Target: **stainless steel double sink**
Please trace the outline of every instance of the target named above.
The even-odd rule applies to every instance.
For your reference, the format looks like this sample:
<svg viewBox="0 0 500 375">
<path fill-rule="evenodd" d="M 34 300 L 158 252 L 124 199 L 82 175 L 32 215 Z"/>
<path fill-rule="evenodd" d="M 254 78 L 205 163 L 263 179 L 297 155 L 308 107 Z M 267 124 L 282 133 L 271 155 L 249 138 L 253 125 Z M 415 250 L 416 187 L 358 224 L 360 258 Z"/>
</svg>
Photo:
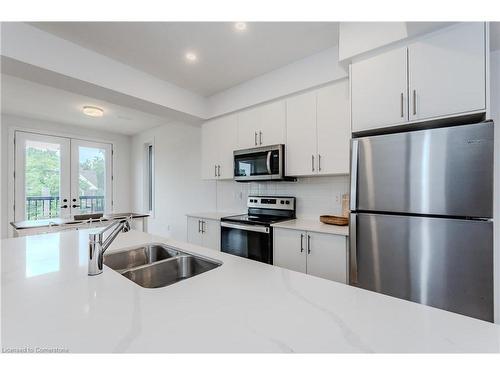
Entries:
<svg viewBox="0 0 500 375">
<path fill-rule="evenodd" d="M 162 244 L 148 244 L 143 246 L 131 249 L 116 252 L 104 255 L 104 264 L 111 268 L 142 287 L 149 288 L 158 288 L 170 285 L 219 267 L 222 263 L 218 261 L 198 255 L 193 254 Z"/>
</svg>

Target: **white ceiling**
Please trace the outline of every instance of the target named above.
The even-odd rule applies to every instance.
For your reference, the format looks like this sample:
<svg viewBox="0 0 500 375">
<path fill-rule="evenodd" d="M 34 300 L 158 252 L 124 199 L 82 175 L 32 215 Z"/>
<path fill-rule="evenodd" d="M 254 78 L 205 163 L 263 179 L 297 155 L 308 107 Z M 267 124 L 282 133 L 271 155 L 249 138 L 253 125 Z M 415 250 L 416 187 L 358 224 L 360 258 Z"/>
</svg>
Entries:
<svg viewBox="0 0 500 375">
<path fill-rule="evenodd" d="M 32 25 L 70 41 L 199 94 L 209 96 L 248 80 L 338 44 L 338 22 L 249 22 L 245 32 L 237 32 L 234 28 L 234 23 L 222 22 L 37 22 Z M 186 51 L 194 51 L 198 56 L 197 63 L 186 63 L 185 56 Z"/>
<path fill-rule="evenodd" d="M 73 125 L 80 126 L 111 132 L 130 135 L 154 127 L 166 124 L 169 120 L 165 118 L 88 97 L 63 90 L 43 85 L 8 75 L 1 74 L 1 107 L 2 113 Z M 82 108 L 86 105 L 96 106 L 104 109 L 104 116 L 100 118 L 93 118 L 82 114 Z"/>
</svg>

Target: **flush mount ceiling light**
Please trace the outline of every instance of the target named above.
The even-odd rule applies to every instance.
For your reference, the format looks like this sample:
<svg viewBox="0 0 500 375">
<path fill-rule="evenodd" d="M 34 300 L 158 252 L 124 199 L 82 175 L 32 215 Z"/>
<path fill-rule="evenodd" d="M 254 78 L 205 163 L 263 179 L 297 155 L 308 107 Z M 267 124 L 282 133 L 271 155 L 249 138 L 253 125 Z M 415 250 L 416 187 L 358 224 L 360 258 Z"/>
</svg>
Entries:
<svg viewBox="0 0 500 375">
<path fill-rule="evenodd" d="M 97 107 L 91 106 L 84 106 L 83 109 L 83 113 L 88 116 L 95 117 L 102 117 L 104 113 L 103 109 Z"/>
<path fill-rule="evenodd" d="M 244 22 L 237 22 L 234 24 L 234 28 L 238 31 L 245 31 L 247 28 L 247 24 Z"/>
<path fill-rule="evenodd" d="M 195 62 L 197 59 L 197 55 L 193 52 L 190 52 L 186 53 L 185 57 L 188 62 Z"/>
</svg>

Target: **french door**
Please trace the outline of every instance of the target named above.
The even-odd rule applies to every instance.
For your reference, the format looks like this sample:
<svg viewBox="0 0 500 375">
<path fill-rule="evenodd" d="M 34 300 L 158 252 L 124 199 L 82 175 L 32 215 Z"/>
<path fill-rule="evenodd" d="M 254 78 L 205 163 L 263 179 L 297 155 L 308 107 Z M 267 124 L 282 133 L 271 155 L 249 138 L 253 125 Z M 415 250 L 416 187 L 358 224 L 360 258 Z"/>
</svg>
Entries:
<svg viewBox="0 0 500 375">
<path fill-rule="evenodd" d="M 77 214 L 104 212 L 112 212 L 112 144 L 90 142 L 81 140 L 16 131 L 15 136 L 15 199 L 14 212 L 15 220 L 34 220 L 56 218 L 69 218 Z"/>
</svg>

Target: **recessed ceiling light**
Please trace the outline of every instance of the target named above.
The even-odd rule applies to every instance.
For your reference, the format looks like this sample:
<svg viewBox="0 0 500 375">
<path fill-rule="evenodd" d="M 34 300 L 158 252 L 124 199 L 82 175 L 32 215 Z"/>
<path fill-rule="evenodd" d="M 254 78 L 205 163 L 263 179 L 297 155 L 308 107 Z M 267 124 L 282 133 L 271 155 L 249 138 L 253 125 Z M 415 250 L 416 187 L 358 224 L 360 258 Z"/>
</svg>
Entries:
<svg viewBox="0 0 500 375">
<path fill-rule="evenodd" d="M 234 24 L 234 28 L 238 31 L 243 31 L 247 29 L 247 24 L 244 22 L 237 22 Z"/>
<path fill-rule="evenodd" d="M 197 56 L 196 54 L 192 52 L 187 52 L 185 56 L 186 60 L 188 60 L 190 62 L 195 62 L 197 60 Z"/>
<path fill-rule="evenodd" d="M 83 109 L 83 113 L 88 116 L 95 117 L 102 117 L 104 113 L 103 109 L 97 107 L 91 106 L 84 106 Z"/>
</svg>

